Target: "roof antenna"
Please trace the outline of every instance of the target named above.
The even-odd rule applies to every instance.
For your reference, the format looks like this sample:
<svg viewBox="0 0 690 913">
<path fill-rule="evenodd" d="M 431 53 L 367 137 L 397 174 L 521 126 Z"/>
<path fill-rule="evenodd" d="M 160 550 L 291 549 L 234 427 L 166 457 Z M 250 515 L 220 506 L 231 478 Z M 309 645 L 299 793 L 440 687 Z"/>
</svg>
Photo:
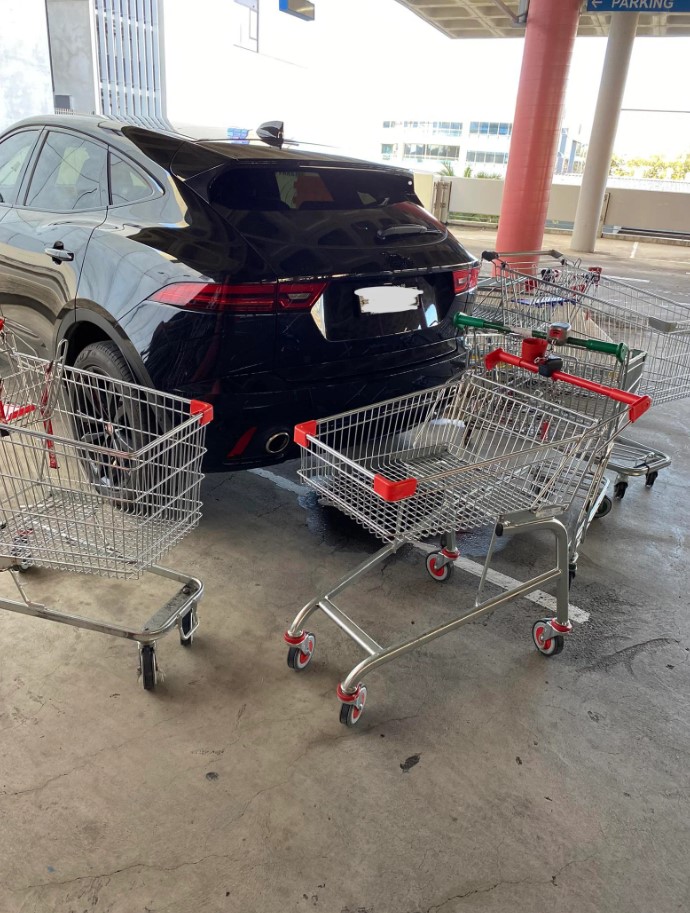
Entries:
<svg viewBox="0 0 690 913">
<path fill-rule="evenodd" d="M 258 138 L 268 145 L 274 147 L 281 149 L 284 142 L 284 122 L 280 121 L 269 121 L 261 124 L 256 131 Z"/>
</svg>

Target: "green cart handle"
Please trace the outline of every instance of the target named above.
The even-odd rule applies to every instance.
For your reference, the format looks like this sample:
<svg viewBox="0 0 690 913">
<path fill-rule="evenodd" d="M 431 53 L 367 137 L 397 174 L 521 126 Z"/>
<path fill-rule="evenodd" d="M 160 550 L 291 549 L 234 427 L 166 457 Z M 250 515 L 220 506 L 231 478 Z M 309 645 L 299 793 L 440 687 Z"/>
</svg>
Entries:
<svg viewBox="0 0 690 913">
<path fill-rule="evenodd" d="M 629 347 L 624 343 L 615 343 L 592 339 L 586 339 L 574 336 L 569 336 L 565 344 L 604 354 L 612 355 L 621 363 L 626 363 L 629 355 Z M 498 322 L 487 320 L 460 313 L 453 316 L 453 323 L 456 328 L 471 328 L 496 331 L 504 334 L 515 333 L 516 329 Z M 530 335 L 540 339 L 548 338 L 544 331 L 536 330 L 530 330 Z"/>
</svg>

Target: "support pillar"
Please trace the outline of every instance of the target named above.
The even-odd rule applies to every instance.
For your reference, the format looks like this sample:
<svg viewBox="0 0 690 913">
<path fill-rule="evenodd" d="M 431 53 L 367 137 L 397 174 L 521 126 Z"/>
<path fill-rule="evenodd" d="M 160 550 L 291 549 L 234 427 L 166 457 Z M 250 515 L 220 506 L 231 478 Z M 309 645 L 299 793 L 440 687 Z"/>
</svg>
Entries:
<svg viewBox="0 0 690 913">
<path fill-rule="evenodd" d="M 593 252 L 599 231 L 600 215 L 603 203 L 627 76 L 639 15 L 639 13 L 612 13 L 602 75 L 576 213 L 571 248 L 578 251 Z"/>
<path fill-rule="evenodd" d="M 496 246 L 498 251 L 535 250 L 541 248 L 561 125 L 561 115 L 572 51 L 577 29 L 581 0 L 530 0 L 525 36 L 525 42 Z"/>
</svg>

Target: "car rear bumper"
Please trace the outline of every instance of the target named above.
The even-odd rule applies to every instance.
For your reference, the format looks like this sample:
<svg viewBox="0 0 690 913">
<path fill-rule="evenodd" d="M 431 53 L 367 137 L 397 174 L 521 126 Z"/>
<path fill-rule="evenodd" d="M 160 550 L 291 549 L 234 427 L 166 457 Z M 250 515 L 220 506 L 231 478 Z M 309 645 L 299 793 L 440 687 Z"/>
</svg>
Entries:
<svg viewBox="0 0 690 913">
<path fill-rule="evenodd" d="M 206 394 L 201 390 L 181 390 L 182 395 L 209 400 L 214 405 L 214 420 L 207 432 L 207 453 L 203 468 L 208 472 L 217 472 L 276 464 L 297 456 L 298 448 L 292 442 L 294 424 L 354 409 L 444 383 L 460 375 L 466 366 L 466 352 L 459 347 L 455 354 L 408 369 L 360 379 L 304 385 L 286 385 L 278 389 L 260 389 L 261 379 L 247 378 L 247 387 L 235 381 L 230 389 L 224 389 L 219 393 Z"/>
</svg>

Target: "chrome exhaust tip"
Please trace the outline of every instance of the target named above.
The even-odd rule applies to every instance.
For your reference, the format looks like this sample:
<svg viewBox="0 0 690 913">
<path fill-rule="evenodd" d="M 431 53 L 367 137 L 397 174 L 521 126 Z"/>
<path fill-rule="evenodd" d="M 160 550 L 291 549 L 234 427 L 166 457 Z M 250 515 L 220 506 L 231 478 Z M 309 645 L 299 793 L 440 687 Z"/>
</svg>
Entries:
<svg viewBox="0 0 690 913">
<path fill-rule="evenodd" d="M 266 452 L 272 455 L 278 455 L 287 449 L 291 441 L 291 437 L 288 431 L 281 431 L 271 435 L 266 441 L 265 446 Z"/>
</svg>

